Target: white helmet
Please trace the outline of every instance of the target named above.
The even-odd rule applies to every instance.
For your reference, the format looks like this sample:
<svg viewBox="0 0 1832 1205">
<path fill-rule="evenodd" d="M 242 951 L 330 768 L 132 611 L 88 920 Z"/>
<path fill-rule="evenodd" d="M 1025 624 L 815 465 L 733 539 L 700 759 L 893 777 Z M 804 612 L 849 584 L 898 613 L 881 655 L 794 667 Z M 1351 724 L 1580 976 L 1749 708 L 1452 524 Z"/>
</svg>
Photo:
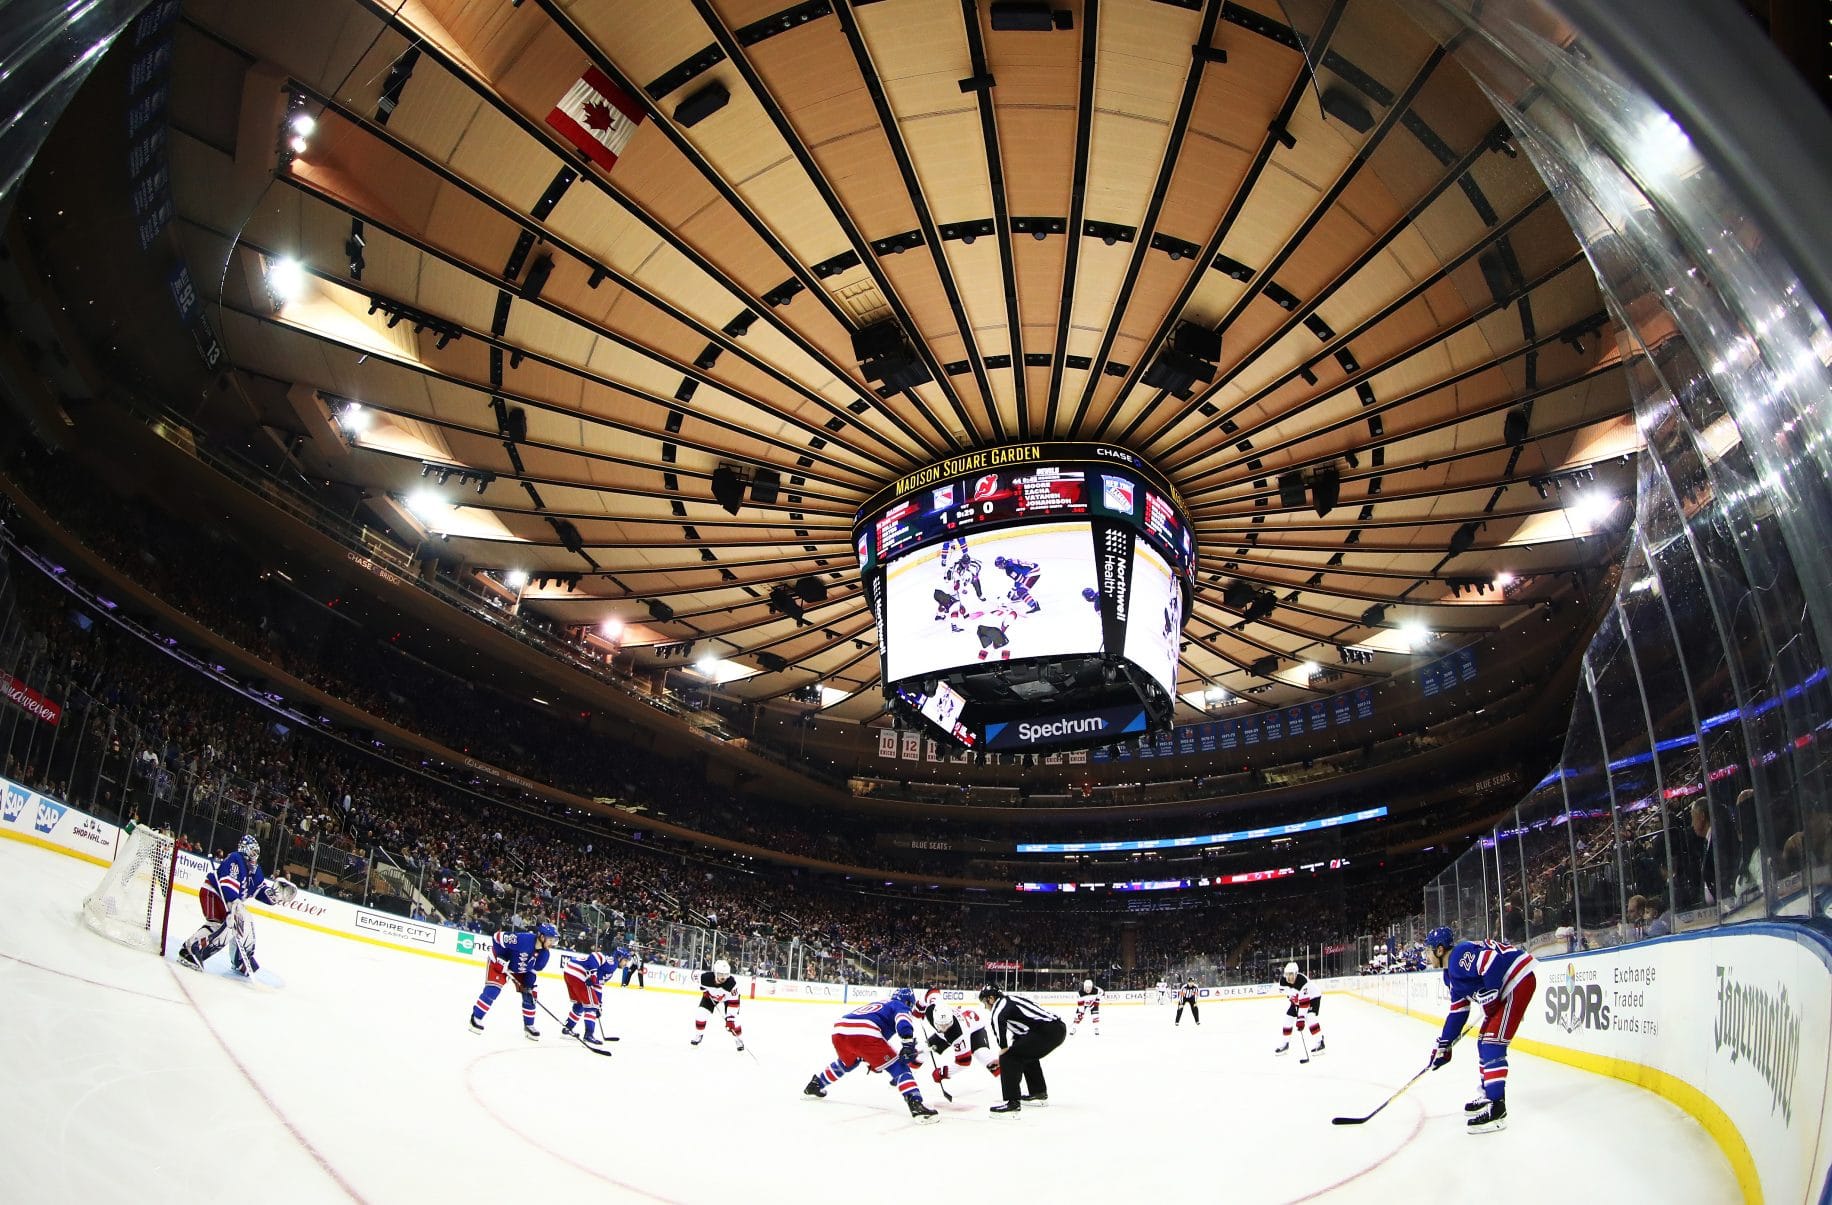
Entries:
<svg viewBox="0 0 1832 1205">
<path fill-rule="evenodd" d="M 722 978 L 730 975 L 730 964 L 724 959 L 719 959 L 714 962 L 712 969 L 714 974 Z"/>
<path fill-rule="evenodd" d="M 955 1022 L 956 1018 L 953 1010 L 944 1004 L 938 1002 L 933 1005 L 931 1016 L 931 1024 L 937 1031 L 947 1031 Z"/>
<path fill-rule="evenodd" d="M 1094 988 L 1094 983 L 1092 979 L 1084 979 L 1082 986 L 1082 992 L 1087 993 L 1092 992 Z"/>
<path fill-rule="evenodd" d="M 1299 972 L 1299 966 L 1294 960 L 1285 965 L 1283 973 L 1284 977 L 1289 980 L 1295 977 Z"/>
</svg>

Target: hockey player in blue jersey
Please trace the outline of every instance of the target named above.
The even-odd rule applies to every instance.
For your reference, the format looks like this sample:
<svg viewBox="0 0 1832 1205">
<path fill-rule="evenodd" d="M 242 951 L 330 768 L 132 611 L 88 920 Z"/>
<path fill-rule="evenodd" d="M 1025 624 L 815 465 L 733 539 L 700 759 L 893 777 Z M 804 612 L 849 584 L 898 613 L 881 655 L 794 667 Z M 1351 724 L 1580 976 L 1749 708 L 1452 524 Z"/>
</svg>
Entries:
<svg viewBox="0 0 1832 1205">
<path fill-rule="evenodd" d="M 499 931 L 492 940 L 485 985 L 472 1009 L 469 1026 L 474 1034 L 483 1032 L 483 1021 L 505 984 L 513 978 L 522 999 L 522 1013 L 525 1037 L 538 1041 L 539 1031 L 535 1028 L 537 975 L 549 962 L 550 948 L 559 935 L 554 924 L 543 922 L 532 932 Z"/>
<path fill-rule="evenodd" d="M 581 933 L 575 944 L 579 954 L 566 960 L 562 970 L 571 1003 L 569 1015 L 561 1030 L 564 1035 L 571 1036 L 579 1022 L 583 1021 L 582 1040 L 589 1046 L 599 1046 L 604 1044 L 596 1034 L 601 1013 L 603 984 L 616 970 L 616 960 L 598 952 L 596 941 L 588 934 Z"/>
<path fill-rule="evenodd" d="M 994 558 L 995 567 L 1006 573 L 1013 583 L 1008 596 L 1012 601 L 1024 605 L 1029 613 L 1035 613 L 1040 610 L 1040 605 L 1030 591 L 1035 586 L 1040 575 L 1040 566 L 1036 563 L 1001 556 Z"/>
<path fill-rule="evenodd" d="M 826 1087 L 863 1063 L 871 1072 L 886 1071 L 908 1106 L 911 1117 L 920 1123 L 932 1122 L 939 1114 L 924 1104 L 912 1071 L 920 1065 L 913 1019 L 916 999 L 911 989 L 899 988 L 886 1000 L 852 1008 L 834 1023 L 831 1038 L 837 1058 L 825 1068 L 815 1074 L 804 1088 L 805 1096 L 826 1097 Z M 900 1044 L 894 1050 L 892 1040 Z"/>
<path fill-rule="evenodd" d="M 1472 1001 L 1485 1007 L 1478 1040 L 1482 1094 L 1466 1103 L 1468 1133 L 1482 1133 L 1505 1129 L 1507 1112 L 1505 1098 L 1508 1069 L 1507 1048 L 1525 1015 L 1536 989 L 1536 961 L 1522 949 L 1497 941 L 1457 941 L 1450 927 L 1441 926 L 1428 933 L 1426 942 L 1435 964 L 1444 967 L 1444 979 L 1452 1004 L 1429 1064 L 1434 1071 L 1450 1062 L 1454 1041 L 1463 1031 Z"/>
<path fill-rule="evenodd" d="M 199 890 L 199 902 L 206 921 L 177 951 L 180 963 L 198 971 L 231 937 L 235 940 L 232 967 L 239 975 L 250 976 L 259 969 L 256 961 L 253 922 L 246 914 L 246 901 L 253 900 L 271 905 L 280 905 L 292 899 L 297 889 L 284 879 L 269 879 L 259 865 L 259 844 L 252 835 L 245 835 L 234 851 L 207 873 L 205 885 Z"/>
</svg>

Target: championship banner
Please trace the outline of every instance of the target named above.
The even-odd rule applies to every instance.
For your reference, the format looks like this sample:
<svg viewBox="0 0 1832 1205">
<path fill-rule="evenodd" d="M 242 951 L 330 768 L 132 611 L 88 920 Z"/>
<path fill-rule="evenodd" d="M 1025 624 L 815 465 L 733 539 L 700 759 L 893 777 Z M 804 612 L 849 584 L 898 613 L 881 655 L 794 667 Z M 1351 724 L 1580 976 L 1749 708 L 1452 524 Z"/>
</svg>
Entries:
<svg viewBox="0 0 1832 1205">
<path fill-rule="evenodd" d="M 0 695 L 37 719 L 54 726 L 59 722 L 62 708 L 8 673 L 0 672 Z"/>
<path fill-rule="evenodd" d="M 596 68 L 588 67 L 582 76 L 559 101 L 547 117 L 547 122 L 607 172 L 613 167 L 645 115 L 641 105 Z"/>
</svg>

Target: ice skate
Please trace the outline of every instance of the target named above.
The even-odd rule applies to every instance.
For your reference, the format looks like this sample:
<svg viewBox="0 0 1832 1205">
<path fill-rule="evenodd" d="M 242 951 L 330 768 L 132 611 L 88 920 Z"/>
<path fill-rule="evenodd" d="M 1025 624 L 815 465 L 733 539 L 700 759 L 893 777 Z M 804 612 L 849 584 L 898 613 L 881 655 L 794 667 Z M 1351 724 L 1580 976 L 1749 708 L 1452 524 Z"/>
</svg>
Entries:
<svg viewBox="0 0 1832 1205">
<path fill-rule="evenodd" d="M 1315 1045 L 1311 1047 L 1311 1055 L 1319 1054 L 1323 1052 L 1325 1048 L 1325 1043 L 1322 1035 L 1317 1035 Z"/>
<path fill-rule="evenodd" d="M 202 962 L 189 944 L 181 946 L 176 958 L 180 964 L 194 970 L 203 971 Z"/>
<path fill-rule="evenodd" d="M 1009 1101 L 990 1107 L 989 1112 L 994 1115 L 1015 1117 L 1021 1113 L 1021 1103 L 1016 1101 Z"/>
<path fill-rule="evenodd" d="M 472 1033 L 480 1035 L 485 1031 L 482 1022 L 474 1015 L 469 1018 L 469 1028 Z"/>
<path fill-rule="evenodd" d="M 587 1045 L 593 1047 L 601 1047 L 605 1044 L 599 1037 L 594 1034 L 583 1034 L 580 1039 Z"/>
<path fill-rule="evenodd" d="M 703 1040 L 705 1034 L 701 1033 L 696 1035 L 690 1040 L 690 1045 L 698 1047 Z"/>
<path fill-rule="evenodd" d="M 1290 1048 L 1290 1042 L 1287 1040 L 1279 1045 L 1273 1052 L 1275 1055 L 1280 1056 L 1287 1054 Z"/>
<path fill-rule="evenodd" d="M 1485 1102 L 1485 1107 L 1482 1111 L 1472 1114 L 1466 1122 L 1466 1131 L 1471 1134 L 1487 1133 L 1505 1129 L 1507 1112 L 1504 1100 L 1499 1099 L 1492 1102 Z"/>
<path fill-rule="evenodd" d="M 921 1124 L 933 1123 L 939 1116 L 937 1111 L 929 1107 L 918 1097 L 910 1096 L 905 1099 L 912 1119 Z"/>
<path fill-rule="evenodd" d="M 1479 1094 L 1474 1098 L 1467 1102 L 1464 1107 L 1466 1113 L 1473 1114 L 1486 1110 L 1490 1102 L 1485 1094 Z"/>
<path fill-rule="evenodd" d="M 538 1041 L 540 1037 L 540 1033 L 536 1027 L 529 1025 L 524 1027 L 524 1036 L 529 1040 L 534 1041 Z"/>
<path fill-rule="evenodd" d="M 814 1075 L 804 1087 L 803 1094 L 810 1097 L 825 1098 L 826 1094 L 826 1086 L 822 1079 L 819 1075 Z"/>
</svg>

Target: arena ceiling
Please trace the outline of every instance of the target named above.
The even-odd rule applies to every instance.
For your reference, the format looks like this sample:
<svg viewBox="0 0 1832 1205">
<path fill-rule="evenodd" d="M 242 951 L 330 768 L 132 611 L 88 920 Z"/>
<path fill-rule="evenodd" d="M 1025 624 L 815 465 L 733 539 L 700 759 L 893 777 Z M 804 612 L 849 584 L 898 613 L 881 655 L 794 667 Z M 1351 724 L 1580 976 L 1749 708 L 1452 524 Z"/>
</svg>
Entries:
<svg viewBox="0 0 1832 1205">
<path fill-rule="evenodd" d="M 1061 0 L 1043 30 L 995 29 L 994 5 L 966 0 L 575 0 L 188 0 L 177 46 L 170 157 L 182 239 L 245 387 L 283 398 L 313 437 L 302 455 L 322 478 L 352 485 L 469 565 L 531 575 L 522 603 L 569 624 L 606 625 L 642 666 L 713 655 L 731 693 L 767 700 L 819 683 L 837 717 L 877 716 L 877 644 L 847 533 L 856 506 L 895 475 L 966 448 L 1038 438 L 1105 439 L 1141 453 L 1174 479 L 1190 507 L 1202 548 L 1178 689 L 1193 701 L 1219 687 L 1242 709 L 1295 702 L 1407 670 L 1425 656 L 1511 626 L 1534 639 L 1533 608 L 1609 558 L 1599 497 L 1629 498 L 1637 430 L 1593 278 L 1553 199 L 1455 56 L 1385 0 Z M 1221 333 L 1213 379 L 1177 397 L 1140 381 L 1179 322 Z M 894 391 L 862 375 L 851 335 L 886 318 L 900 325 L 929 381 Z M 726 513 L 710 494 L 719 465 L 781 473 L 779 497 Z M 1330 511 L 1280 495 L 1280 474 L 1339 471 L 1340 499 Z M 828 589 L 801 621 L 771 610 L 771 588 L 813 575 Z M 1271 612 L 1247 620 L 1235 581 L 1277 599 Z M 316 120 L 295 151 L 288 119 L 301 110 Z M 728 101 L 688 124 L 715 84 Z M 1312 685 L 1305 662 L 1342 676 Z M 756 673 L 765 652 L 790 668 Z"/>
</svg>

